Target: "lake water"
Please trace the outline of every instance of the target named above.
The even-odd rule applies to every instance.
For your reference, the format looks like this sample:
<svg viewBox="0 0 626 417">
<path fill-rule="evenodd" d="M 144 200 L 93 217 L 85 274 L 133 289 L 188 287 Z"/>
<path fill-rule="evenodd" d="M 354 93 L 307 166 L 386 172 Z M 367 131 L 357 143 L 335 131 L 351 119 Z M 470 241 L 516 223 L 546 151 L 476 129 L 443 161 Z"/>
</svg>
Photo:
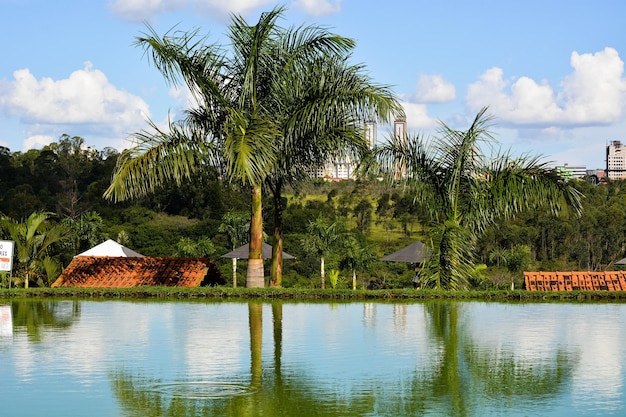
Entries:
<svg viewBox="0 0 626 417">
<path fill-rule="evenodd" d="M 374 303 L 275 303 L 8 300 L 0 303 L 0 415 L 9 417 L 140 416 L 498 416 L 626 416 L 625 378 L 626 374 L 626 304 L 527 304 L 472 302 Z"/>
</svg>

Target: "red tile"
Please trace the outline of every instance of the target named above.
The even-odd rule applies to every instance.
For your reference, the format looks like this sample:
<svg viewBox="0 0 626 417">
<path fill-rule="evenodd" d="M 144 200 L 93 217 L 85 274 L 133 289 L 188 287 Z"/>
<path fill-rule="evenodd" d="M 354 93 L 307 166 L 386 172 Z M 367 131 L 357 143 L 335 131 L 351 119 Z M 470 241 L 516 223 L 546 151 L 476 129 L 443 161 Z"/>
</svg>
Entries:
<svg viewBox="0 0 626 417">
<path fill-rule="evenodd" d="M 51 286 L 56 287 L 112 287 L 117 288 L 143 286 L 175 286 L 194 287 L 206 285 L 221 285 L 226 283 L 215 262 L 207 258 L 166 258 L 144 257 L 94 257 L 80 256 L 74 258 L 61 275 Z"/>
</svg>

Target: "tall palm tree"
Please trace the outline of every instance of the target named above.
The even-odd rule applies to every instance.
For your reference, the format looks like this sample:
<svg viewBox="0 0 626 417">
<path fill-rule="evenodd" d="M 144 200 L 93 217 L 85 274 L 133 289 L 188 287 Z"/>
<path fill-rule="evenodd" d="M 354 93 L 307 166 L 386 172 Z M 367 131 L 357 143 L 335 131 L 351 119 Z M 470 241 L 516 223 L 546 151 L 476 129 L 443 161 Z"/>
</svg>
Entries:
<svg viewBox="0 0 626 417">
<path fill-rule="evenodd" d="M 321 27 L 312 26 L 284 29 L 276 24 L 284 9 L 279 7 L 261 15 L 257 24 L 250 25 L 241 17 L 233 16 L 229 29 L 230 50 L 218 44 L 205 45 L 196 31 L 167 34 L 161 39 L 154 31 L 138 39 L 137 44 L 145 49 L 155 66 L 169 83 L 178 84 L 185 83 L 196 99 L 198 106 L 187 110 L 187 119 L 171 124 L 168 132 L 162 132 L 152 123 L 152 132 L 141 132 L 135 136 L 139 145 L 122 154 L 110 187 L 104 195 L 109 198 L 119 200 L 151 193 L 165 181 L 174 180 L 179 184 L 208 165 L 220 165 L 228 178 L 248 186 L 251 191 L 250 247 L 247 277 L 247 286 L 264 286 L 262 251 L 262 184 L 275 165 L 279 149 L 277 143 L 285 136 L 276 120 L 275 101 L 306 69 L 305 63 L 321 56 L 339 54 L 353 46 L 353 41 L 330 33 Z"/>
<path fill-rule="evenodd" d="M 332 158 L 348 157 L 355 162 L 368 148 L 364 127 L 367 121 L 388 122 L 391 117 L 403 115 L 403 110 L 387 86 L 376 85 L 366 76 L 362 65 L 352 65 L 347 62 L 350 50 L 346 50 L 342 55 L 324 55 L 305 63 L 297 76 L 291 78 L 289 83 L 278 89 L 274 104 L 274 113 L 283 135 L 277 143 L 277 160 L 266 182 L 273 198 L 274 212 L 273 248 L 270 285 L 280 287 L 282 283 L 283 204 L 282 195 L 285 186 L 294 187 L 317 172 L 317 168 L 323 166 Z"/>
<path fill-rule="evenodd" d="M 498 219 L 507 219 L 529 208 L 545 207 L 557 216 L 566 205 L 580 215 L 581 207 L 580 192 L 556 171 L 541 162 L 538 156 L 524 156 L 513 158 L 507 153 L 498 152 L 489 157 L 484 154 L 480 146 L 492 145 L 494 140 L 489 130 L 493 118 L 487 115 L 487 108 L 482 108 L 467 131 L 454 130 L 442 123 L 439 137 L 429 143 L 418 135 L 406 142 L 392 141 L 378 149 L 379 167 L 394 177 L 398 166 L 406 167 L 405 179 L 410 187 L 414 200 L 421 207 L 422 219 L 429 231 L 432 254 L 429 259 L 425 284 L 438 288 L 461 289 L 467 287 L 467 279 L 474 268 L 474 250 L 477 237 Z"/>
<path fill-rule="evenodd" d="M 23 223 L 7 217 L 0 217 L 0 234 L 14 241 L 15 245 L 16 267 L 16 276 L 23 280 L 24 287 L 28 289 L 30 280 L 37 279 L 40 285 L 46 285 L 60 274 L 61 264 L 53 251 L 54 247 L 70 240 L 70 230 L 61 224 L 50 222 L 51 213 L 41 212 L 34 212 Z"/>
</svg>

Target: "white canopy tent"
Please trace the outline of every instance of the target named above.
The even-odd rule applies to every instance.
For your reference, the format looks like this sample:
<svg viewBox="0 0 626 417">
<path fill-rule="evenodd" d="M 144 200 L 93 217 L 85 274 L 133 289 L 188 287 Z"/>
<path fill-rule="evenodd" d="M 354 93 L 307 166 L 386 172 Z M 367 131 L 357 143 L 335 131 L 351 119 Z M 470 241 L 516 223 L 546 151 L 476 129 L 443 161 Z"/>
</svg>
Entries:
<svg viewBox="0 0 626 417">
<path fill-rule="evenodd" d="M 126 247 L 111 239 L 109 239 L 102 243 L 93 247 L 86 251 L 75 256 L 95 256 L 118 257 L 143 257 L 145 256 Z"/>
</svg>

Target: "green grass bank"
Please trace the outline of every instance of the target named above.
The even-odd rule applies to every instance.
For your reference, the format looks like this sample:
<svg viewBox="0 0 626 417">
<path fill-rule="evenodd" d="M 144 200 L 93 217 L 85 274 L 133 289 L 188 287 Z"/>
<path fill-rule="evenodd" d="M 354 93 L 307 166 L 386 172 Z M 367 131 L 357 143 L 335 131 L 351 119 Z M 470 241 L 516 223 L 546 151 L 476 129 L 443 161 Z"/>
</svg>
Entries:
<svg viewBox="0 0 626 417">
<path fill-rule="evenodd" d="M 270 288 L 253 288 L 210 287 L 192 288 L 155 287 L 135 287 L 131 288 L 60 288 L 0 289 L 0 299 L 25 298 L 71 298 L 94 299 L 146 299 L 177 300 L 194 299 L 243 301 L 248 300 L 271 301 L 283 300 L 296 301 L 390 301 L 449 300 L 458 300 L 528 302 L 626 302 L 626 292 L 592 291 L 548 292 L 534 292 L 522 290 L 453 291 L 399 289 L 361 290 Z"/>
</svg>

